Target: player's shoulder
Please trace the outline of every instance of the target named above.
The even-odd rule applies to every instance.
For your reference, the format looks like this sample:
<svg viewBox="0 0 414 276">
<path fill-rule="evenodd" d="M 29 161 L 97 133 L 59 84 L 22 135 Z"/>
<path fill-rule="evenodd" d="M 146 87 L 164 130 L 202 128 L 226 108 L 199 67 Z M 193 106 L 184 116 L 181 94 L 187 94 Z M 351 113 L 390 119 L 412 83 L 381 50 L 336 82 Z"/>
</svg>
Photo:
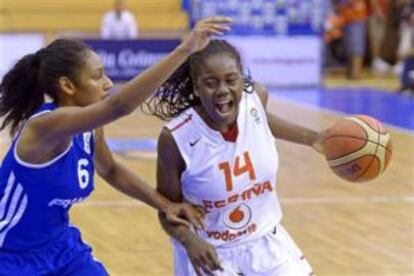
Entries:
<svg viewBox="0 0 414 276">
<path fill-rule="evenodd" d="M 165 127 L 171 132 L 182 131 L 188 129 L 194 122 L 193 117 L 194 119 L 194 112 L 191 108 L 182 112 L 182 113 L 165 124 Z"/>
<path fill-rule="evenodd" d="M 262 84 L 258 82 L 254 82 L 253 87 L 255 92 L 259 98 L 263 106 L 266 106 L 268 99 L 268 91 L 266 87 Z"/>
</svg>

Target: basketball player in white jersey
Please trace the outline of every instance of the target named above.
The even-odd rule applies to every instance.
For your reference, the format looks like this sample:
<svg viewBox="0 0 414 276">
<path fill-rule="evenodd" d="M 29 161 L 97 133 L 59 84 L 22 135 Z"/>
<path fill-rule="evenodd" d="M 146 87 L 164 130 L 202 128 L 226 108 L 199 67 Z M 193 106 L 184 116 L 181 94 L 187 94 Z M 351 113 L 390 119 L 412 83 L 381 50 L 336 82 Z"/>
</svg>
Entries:
<svg viewBox="0 0 414 276">
<path fill-rule="evenodd" d="M 175 270 L 176 276 L 201 275 L 274 275 L 307 276 L 312 275 L 312 270 L 305 258 L 283 227 L 279 224 L 282 218 L 280 204 L 276 194 L 276 177 L 278 166 L 278 154 L 275 144 L 275 137 L 302 144 L 311 146 L 320 151 L 324 132 L 318 133 L 284 121 L 265 111 L 267 93 L 264 87 L 244 76 L 239 54 L 230 44 L 222 40 L 213 40 L 202 51 L 192 54 L 187 61 L 173 74 L 147 103 L 149 110 L 162 119 L 170 119 L 160 134 L 158 146 L 157 177 L 158 190 L 171 200 L 177 202 L 186 201 L 203 206 L 206 213 L 205 230 L 196 232 L 184 227 L 172 225 L 160 216 L 162 226 L 173 239 Z"/>
</svg>

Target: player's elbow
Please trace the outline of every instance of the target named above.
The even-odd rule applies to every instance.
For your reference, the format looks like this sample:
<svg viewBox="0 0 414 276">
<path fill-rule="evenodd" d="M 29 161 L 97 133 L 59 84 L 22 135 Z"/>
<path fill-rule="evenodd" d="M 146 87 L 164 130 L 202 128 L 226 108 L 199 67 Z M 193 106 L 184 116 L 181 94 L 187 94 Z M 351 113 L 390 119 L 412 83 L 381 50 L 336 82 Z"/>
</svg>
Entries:
<svg viewBox="0 0 414 276">
<path fill-rule="evenodd" d="M 109 164 L 105 164 L 104 166 L 97 164 L 96 165 L 96 171 L 99 176 L 107 182 L 110 183 L 115 182 L 116 177 L 117 173 L 117 166 L 116 162 L 112 162 Z"/>
</svg>

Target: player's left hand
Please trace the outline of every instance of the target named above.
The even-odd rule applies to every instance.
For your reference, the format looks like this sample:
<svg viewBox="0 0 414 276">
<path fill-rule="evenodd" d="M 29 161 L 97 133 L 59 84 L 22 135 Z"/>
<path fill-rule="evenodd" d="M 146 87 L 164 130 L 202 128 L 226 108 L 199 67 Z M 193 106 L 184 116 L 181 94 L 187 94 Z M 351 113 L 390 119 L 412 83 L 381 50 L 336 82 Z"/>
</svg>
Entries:
<svg viewBox="0 0 414 276">
<path fill-rule="evenodd" d="M 199 230 L 205 230 L 204 222 L 204 218 L 205 214 L 203 209 L 199 206 L 193 205 L 189 203 L 171 203 L 166 210 L 164 214 L 167 221 L 173 224 L 178 224 L 189 227 L 191 223 Z"/>
<path fill-rule="evenodd" d="M 216 16 L 212 17 L 208 17 L 204 19 L 198 21 L 189 35 L 181 44 L 179 47 L 187 52 L 191 54 L 201 50 L 207 46 L 210 40 L 213 35 L 222 35 L 226 32 L 230 30 L 229 24 L 233 21 L 231 18 L 220 16 Z"/>
</svg>

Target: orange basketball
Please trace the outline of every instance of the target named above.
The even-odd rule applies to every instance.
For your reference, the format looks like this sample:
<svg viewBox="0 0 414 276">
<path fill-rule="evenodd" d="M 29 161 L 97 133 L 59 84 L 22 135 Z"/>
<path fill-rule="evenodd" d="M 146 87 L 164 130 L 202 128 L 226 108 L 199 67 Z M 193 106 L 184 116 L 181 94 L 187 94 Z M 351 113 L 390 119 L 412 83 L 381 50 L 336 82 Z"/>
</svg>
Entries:
<svg viewBox="0 0 414 276">
<path fill-rule="evenodd" d="M 361 182 L 373 179 L 380 175 L 388 167 L 392 154 L 392 150 L 391 137 L 387 130 L 383 127 L 379 121 L 371 117 L 364 115 L 357 115 L 355 116 L 347 117 L 340 120 L 327 131 L 327 135 L 323 145 L 325 156 L 331 168 L 337 175 L 346 180 L 354 182 Z"/>
</svg>

